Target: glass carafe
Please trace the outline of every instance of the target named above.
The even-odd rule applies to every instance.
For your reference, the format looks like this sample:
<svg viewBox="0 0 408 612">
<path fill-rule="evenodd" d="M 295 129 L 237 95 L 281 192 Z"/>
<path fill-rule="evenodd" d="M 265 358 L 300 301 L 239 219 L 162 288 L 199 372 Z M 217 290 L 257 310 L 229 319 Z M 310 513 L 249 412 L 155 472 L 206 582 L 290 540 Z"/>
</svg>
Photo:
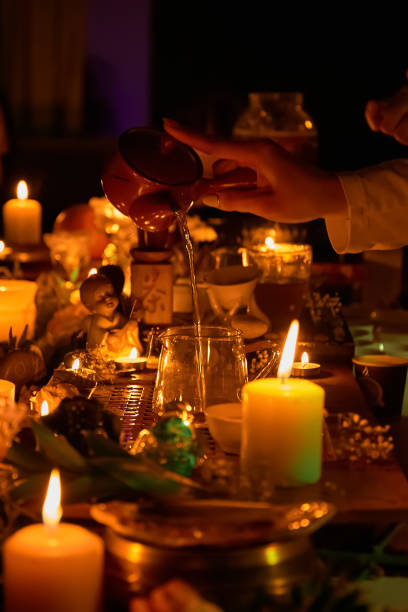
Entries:
<svg viewBox="0 0 408 612">
<path fill-rule="evenodd" d="M 238 118 L 233 129 L 233 136 L 238 139 L 270 138 L 298 157 L 310 162 L 316 162 L 318 149 L 317 132 L 312 119 L 303 108 L 303 94 L 299 92 L 253 92 L 248 94 L 248 106 Z"/>
</svg>

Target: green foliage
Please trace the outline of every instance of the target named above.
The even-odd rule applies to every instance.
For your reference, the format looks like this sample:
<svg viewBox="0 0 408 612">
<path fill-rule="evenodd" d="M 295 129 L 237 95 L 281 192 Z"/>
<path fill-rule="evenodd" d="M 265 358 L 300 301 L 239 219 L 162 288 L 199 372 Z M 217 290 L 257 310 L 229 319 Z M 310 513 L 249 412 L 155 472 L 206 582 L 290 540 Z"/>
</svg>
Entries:
<svg viewBox="0 0 408 612">
<path fill-rule="evenodd" d="M 63 500 L 65 504 L 71 503 L 105 501 L 111 499 L 131 499 L 137 496 L 148 496 L 159 497 L 171 494 L 189 494 L 201 490 L 200 486 L 191 480 L 169 471 L 141 456 L 131 456 L 111 440 L 98 433 L 87 432 L 88 451 L 86 458 L 61 435 L 57 435 L 43 423 L 33 419 L 31 425 L 35 436 L 37 448 L 31 448 L 22 442 L 14 442 L 7 455 L 7 461 L 16 468 L 19 476 L 11 492 L 11 500 L 20 502 L 35 501 L 43 499 L 51 468 L 60 469 L 63 486 Z"/>
</svg>

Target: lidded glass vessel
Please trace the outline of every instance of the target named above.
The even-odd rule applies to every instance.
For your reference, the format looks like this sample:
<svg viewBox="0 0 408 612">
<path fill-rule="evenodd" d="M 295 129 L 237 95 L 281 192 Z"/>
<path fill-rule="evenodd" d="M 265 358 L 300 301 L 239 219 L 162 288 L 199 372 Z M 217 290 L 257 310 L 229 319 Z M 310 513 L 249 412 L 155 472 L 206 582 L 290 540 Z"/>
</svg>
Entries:
<svg viewBox="0 0 408 612">
<path fill-rule="evenodd" d="M 250 92 L 248 96 L 248 106 L 238 117 L 233 129 L 233 136 L 238 139 L 270 138 L 298 157 L 309 162 L 316 162 L 317 158 L 318 144 L 317 132 L 313 120 L 303 108 L 303 94 L 299 92 Z"/>
</svg>

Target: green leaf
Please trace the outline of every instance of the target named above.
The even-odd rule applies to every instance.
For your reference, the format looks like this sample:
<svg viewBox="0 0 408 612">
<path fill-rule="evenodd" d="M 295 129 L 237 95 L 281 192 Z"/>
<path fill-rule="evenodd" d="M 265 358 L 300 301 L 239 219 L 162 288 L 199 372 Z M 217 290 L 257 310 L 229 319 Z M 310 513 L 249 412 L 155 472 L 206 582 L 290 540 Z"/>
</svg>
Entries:
<svg viewBox="0 0 408 612">
<path fill-rule="evenodd" d="M 87 443 L 89 451 L 91 454 L 97 457 L 116 457 L 129 458 L 129 454 L 114 441 L 100 434 L 88 431 L 84 433 Z"/>
<path fill-rule="evenodd" d="M 46 489 L 50 476 L 50 472 L 30 476 L 22 481 L 11 489 L 9 494 L 12 501 L 25 501 L 34 498 L 45 498 Z"/>
<path fill-rule="evenodd" d="M 47 469 L 51 470 L 50 464 L 43 455 L 28 447 L 20 443 L 14 442 L 7 452 L 6 459 L 13 465 L 24 471 L 37 473 L 46 471 Z"/>
<path fill-rule="evenodd" d="M 95 474 L 80 476 L 63 484 L 63 504 L 100 501 L 108 499 L 115 499 L 128 492 L 128 487 L 117 480 L 107 477 L 106 474 L 100 475 Z"/>
<path fill-rule="evenodd" d="M 52 463 L 55 467 L 60 467 L 70 471 L 84 471 L 88 469 L 88 464 L 85 458 L 72 446 L 68 442 L 65 437 L 61 435 L 57 436 L 47 427 L 41 422 L 32 419 L 32 427 L 41 450 Z"/>
<path fill-rule="evenodd" d="M 155 463 L 136 457 L 129 456 L 123 460 L 109 458 L 94 458 L 90 460 L 90 465 L 104 471 L 120 481 L 126 484 L 130 489 L 155 495 L 170 494 L 179 492 L 183 489 L 203 490 L 203 488 L 197 483 L 192 480 L 169 471 L 162 468 Z"/>
</svg>

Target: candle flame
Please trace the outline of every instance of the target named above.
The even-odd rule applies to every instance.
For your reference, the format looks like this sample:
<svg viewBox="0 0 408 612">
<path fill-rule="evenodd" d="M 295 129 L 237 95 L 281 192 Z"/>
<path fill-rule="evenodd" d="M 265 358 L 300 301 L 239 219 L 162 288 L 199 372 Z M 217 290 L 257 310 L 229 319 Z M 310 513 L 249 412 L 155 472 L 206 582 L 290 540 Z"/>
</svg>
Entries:
<svg viewBox="0 0 408 612">
<path fill-rule="evenodd" d="M 267 236 L 265 239 L 265 246 L 269 249 L 274 249 L 275 245 L 275 241 L 273 237 L 271 236 Z"/>
<path fill-rule="evenodd" d="M 62 516 L 61 497 L 61 486 L 59 470 L 53 469 L 50 476 L 46 497 L 43 505 L 42 514 L 43 522 L 48 526 L 56 526 L 59 522 Z"/>
<path fill-rule="evenodd" d="M 4 252 L 5 246 L 5 245 L 4 241 L 0 240 L 0 254 L 3 250 Z"/>
<path fill-rule="evenodd" d="M 78 370 L 80 366 L 80 362 L 78 358 L 76 358 L 73 363 L 72 368 L 74 370 Z"/>
<path fill-rule="evenodd" d="M 299 328 L 299 323 L 297 320 L 293 320 L 290 326 L 283 350 L 278 370 L 278 377 L 284 379 L 290 377 L 292 367 L 294 359 L 295 349 L 296 351 L 296 345 Z"/>
<path fill-rule="evenodd" d="M 20 180 L 17 186 L 17 195 L 18 199 L 22 200 L 27 199 L 28 195 L 28 189 L 27 184 L 24 180 Z"/>
<path fill-rule="evenodd" d="M 305 365 L 309 363 L 309 357 L 307 352 L 303 352 L 301 356 L 301 361 L 302 365 Z"/>
<path fill-rule="evenodd" d="M 88 273 L 88 277 L 93 276 L 91 275 L 96 275 L 98 271 L 96 271 L 98 270 L 94 267 L 90 269 Z"/>
<path fill-rule="evenodd" d="M 40 410 L 40 415 L 41 417 L 46 416 L 49 414 L 49 406 L 47 401 L 45 400 L 44 400 L 41 405 Z"/>
<path fill-rule="evenodd" d="M 131 359 L 135 359 L 138 355 L 138 351 L 137 351 L 136 347 L 133 347 L 130 352 L 129 356 Z"/>
</svg>

